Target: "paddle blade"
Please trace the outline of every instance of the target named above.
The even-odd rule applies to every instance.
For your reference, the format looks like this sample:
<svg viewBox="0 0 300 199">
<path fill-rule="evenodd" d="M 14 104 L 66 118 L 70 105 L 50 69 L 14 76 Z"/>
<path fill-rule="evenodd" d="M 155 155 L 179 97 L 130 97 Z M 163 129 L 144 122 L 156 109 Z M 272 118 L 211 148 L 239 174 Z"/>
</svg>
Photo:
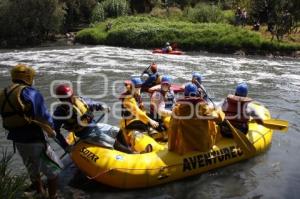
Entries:
<svg viewBox="0 0 300 199">
<path fill-rule="evenodd" d="M 278 130 L 283 132 L 287 132 L 288 128 L 288 121 L 276 119 L 269 119 L 267 120 L 263 120 L 263 125 L 267 128 L 274 130 Z"/>
<path fill-rule="evenodd" d="M 256 149 L 252 143 L 249 140 L 246 136 L 246 135 L 241 132 L 237 129 L 227 120 L 225 120 L 227 124 L 230 128 L 232 132 L 233 136 L 234 139 L 237 144 L 242 150 L 245 154 L 246 156 L 251 157 L 255 155 L 256 153 Z"/>
</svg>

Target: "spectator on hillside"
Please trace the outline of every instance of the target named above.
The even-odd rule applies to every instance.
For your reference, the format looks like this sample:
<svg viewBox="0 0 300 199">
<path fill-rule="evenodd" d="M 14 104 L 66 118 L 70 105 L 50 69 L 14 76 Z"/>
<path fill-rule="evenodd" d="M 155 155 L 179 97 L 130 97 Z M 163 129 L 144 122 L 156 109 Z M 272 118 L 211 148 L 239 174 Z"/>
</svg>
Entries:
<svg viewBox="0 0 300 199">
<path fill-rule="evenodd" d="M 245 26 L 247 21 L 247 12 L 245 8 L 242 10 L 241 18 L 241 22 L 242 26 Z"/>
<path fill-rule="evenodd" d="M 260 27 L 260 24 L 258 20 L 256 20 L 253 25 L 253 26 L 252 30 L 257 31 L 259 31 Z"/>
<path fill-rule="evenodd" d="M 236 25 L 240 25 L 241 24 L 241 20 L 242 12 L 240 7 L 238 7 L 235 13 L 235 23 Z"/>
</svg>

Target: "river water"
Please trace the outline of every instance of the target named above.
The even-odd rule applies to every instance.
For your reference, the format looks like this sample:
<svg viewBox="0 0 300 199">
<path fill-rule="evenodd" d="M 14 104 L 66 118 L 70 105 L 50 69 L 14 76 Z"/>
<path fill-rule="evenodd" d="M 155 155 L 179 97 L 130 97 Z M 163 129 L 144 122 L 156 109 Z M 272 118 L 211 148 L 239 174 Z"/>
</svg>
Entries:
<svg viewBox="0 0 300 199">
<path fill-rule="evenodd" d="M 127 79 L 133 74 L 139 75 L 151 62 L 157 62 L 160 73 L 171 75 L 176 83 L 184 83 L 190 80 L 192 71 L 198 71 L 204 75 L 203 83 L 214 100 L 220 103 L 228 93 L 233 93 L 236 84 L 243 81 L 247 82 L 250 88 L 249 95 L 269 108 L 273 117 L 288 120 L 290 124 L 288 133 L 274 132 L 272 147 L 267 152 L 253 159 L 197 176 L 157 187 L 138 190 L 131 190 L 127 191 L 110 188 L 87 180 L 75 171 L 73 166 L 62 172 L 60 183 L 61 192 L 64 198 L 215 198 L 297 198 L 300 193 L 300 174 L 299 170 L 300 162 L 300 103 L 300 60 L 285 58 L 272 59 L 264 57 L 243 57 L 215 54 L 209 54 L 192 52 L 182 56 L 162 55 L 154 55 L 148 50 L 120 48 L 104 46 L 91 47 L 87 46 L 79 46 L 75 47 L 58 47 L 29 49 L 10 51 L 0 51 L 0 87 L 4 87 L 10 82 L 9 69 L 18 63 L 25 63 L 34 67 L 37 71 L 35 85 L 45 97 L 48 108 L 56 101 L 51 92 L 58 81 L 63 81 L 72 85 L 76 93 L 101 101 L 111 107 L 115 107 L 111 114 L 107 115 L 105 121 L 118 126 L 119 106 L 118 96 L 122 90 L 122 82 Z M 0 141 L 1 151 L 5 148 L 12 152 L 11 143 L 5 139 L 4 129 L 0 127 Z M 17 153 L 14 157 L 15 164 L 12 169 L 20 168 L 16 172 L 25 171 Z M 56 144 L 51 143 L 58 154 L 64 153 Z M 79 177 L 71 179 L 74 174 Z"/>
</svg>

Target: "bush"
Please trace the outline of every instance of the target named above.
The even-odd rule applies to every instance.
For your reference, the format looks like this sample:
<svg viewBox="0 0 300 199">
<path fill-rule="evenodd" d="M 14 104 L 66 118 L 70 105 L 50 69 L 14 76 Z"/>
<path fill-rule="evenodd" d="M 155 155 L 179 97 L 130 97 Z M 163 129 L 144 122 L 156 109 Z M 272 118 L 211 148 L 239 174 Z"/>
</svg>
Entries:
<svg viewBox="0 0 300 199">
<path fill-rule="evenodd" d="M 92 23 L 96 22 L 100 22 L 105 20 L 105 13 L 104 9 L 103 4 L 100 4 L 100 3 L 93 9 L 92 14 L 91 21 Z"/>
<path fill-rule="evenodd" d="M 26 175 L 15 176 L 12 172 L 13 171 L 8 168 L 11 167 L 13 154 L 8 154 L 6 150 L 2 152 L 2 157 L 0 161 L 0 198 L 11 199 L 20 198 L 25 189 L 25 187 Z"/>
<path fill-rule="evenodd" d="M 127 15 L 129 11 L 129 5 L 127 0 L 106 0 L 103 2 L 103 6 L 105 11 L 106 17 L 117 17 Z"/>
<path fill-rule="evenodd" d="M 280 45 L 276 45 L 262 39 L 259 33 L 250 31 L 249 30 L 227 24 L 207 23 L 196 23 L 174 20 L 169 20 L 153 17 L 140 17 L 127 16 L 109 20 L 113 25 L 111 30 L 105 32 L 105 26 L 107 21 L 101 23 L 94 28 L 87 29 L 79 32 L 76 37 L 80 42 L 92 44 L 104 44 L 118 46 L 145 48 L 150 48 L 161 47 L 166 41 L 175 42 L 177 43 L 179 47 L 185 50 L 206 50 L 214 52 L 220 52 L 231 53 L 237 50 L 244 50 L 245 52 L 256 53 L 257 50 L 266 50 L 270 49 L 271 52 L 279 50 L 284 51 L 293 51 L 296 49 L 300 50 L 300 45 L 296 46 L 288 44 Z"/>
<path fill-rule="evenodd" d="M 167 16 L 167 12 L 166 9 L 165 9 L 158 7 L 154 7 L 150 13 L 150 16 L 157 17 L 158 17 L 162 18 Z"/>
<path fill-rule="evenodd" d="M 67 31 L 75 25 L 79 24 L 80 23 L 85 22 L 90 20 L 92 11 L 96 5 L 97 4 L 97 0 L 64 0 L 65 8 L 67 14 L 66 15 L 65 20 L 64 27 L 66 30 Z"/>
<path fill-rule="evenodd" d="M 223 11 L 224 18 L 227 23 L 234 25 L 235 23 L 235 13 L 231 10 L 225 10 L 227 11 Z"/>
<path fill-rule="evenodd" d="M 168 10 L 169 10 L 169 14 L 167 10 L 167 9 L 163 9 L 159 7 L 154 7 L 150 13 L 151 16 L 155 17 L 164 18 L 166 17 L 175 18 L 177 19 L 182 17 L 183 16 L 183 12 L 179 8 L 175 7 L 170 7 Z"/>
<path fill-rule="evenodd" d="M 192 8 L 190 7 L 185 10 L 186 14 L 186 16 L 190 21 L 195 22 L 199 22 L 204 23 L 206 22 L 221 23 L 225 21 L 224 19 L 224 15 L 221 9 L 217 6 L 200 3 L 194 8 Z"/>
<path fill-rule="evenodd" d="M 103 22 L 102 24 L 96 26 L 92 28 L 88 28 L 81 31 L 76 34 L 76 42 L 78 42 L 88 44 L 106 44 L 106 38 L 108 33 L 105 30 L 106 26 Z"/>
<path fill-rule="evenodd" d="M 97 5 L 93 10 L 92 15 L 92 22 L 100 22 L 110 17 L 117 17 L 127 15 L 129 12 L 129 4 L 127 0 L 105 0 Z"/>
</svg>

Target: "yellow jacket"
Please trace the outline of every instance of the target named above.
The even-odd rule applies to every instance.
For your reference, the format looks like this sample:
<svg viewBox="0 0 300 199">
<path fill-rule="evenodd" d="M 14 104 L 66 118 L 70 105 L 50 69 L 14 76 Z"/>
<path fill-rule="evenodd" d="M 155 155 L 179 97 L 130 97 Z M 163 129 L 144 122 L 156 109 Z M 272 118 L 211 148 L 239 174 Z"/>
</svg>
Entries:
<svg viewBox="0 0 300 199">
<path fill-rule="evenodd" d="M 216 121 L 223 121 L 223 115 L 216 111 L 210 108 L 207 103 L 199 98 L 193 98 L 187 99 L 179 100 L 174 107 L 168 131 L 169 140 L 168 141 L 170 151 L 173 151 L 179 154 L 184 154 L 191 151 L 196 151 L 205 152 L 211 149 L 214 144 L 221 138 L 217 128 Z"/>
<path fill-rule="evenodd" d="M 131 114 L 122 114 L 125 119 L 126 125 L 128 125 L 132 122 L 136 120 L 140 120 L 141 121 L 145 124 L 147 125 L 150 120 L 146 113 L 141 106 L 139 108 L 139 105 L 137 101 L 133 96 L 129 95 L 128 95 L 123 98 L 123 100 L 122 105 L 124 110 L 122 111 L 124 112 L 128 112 Z"/>
</svg>

